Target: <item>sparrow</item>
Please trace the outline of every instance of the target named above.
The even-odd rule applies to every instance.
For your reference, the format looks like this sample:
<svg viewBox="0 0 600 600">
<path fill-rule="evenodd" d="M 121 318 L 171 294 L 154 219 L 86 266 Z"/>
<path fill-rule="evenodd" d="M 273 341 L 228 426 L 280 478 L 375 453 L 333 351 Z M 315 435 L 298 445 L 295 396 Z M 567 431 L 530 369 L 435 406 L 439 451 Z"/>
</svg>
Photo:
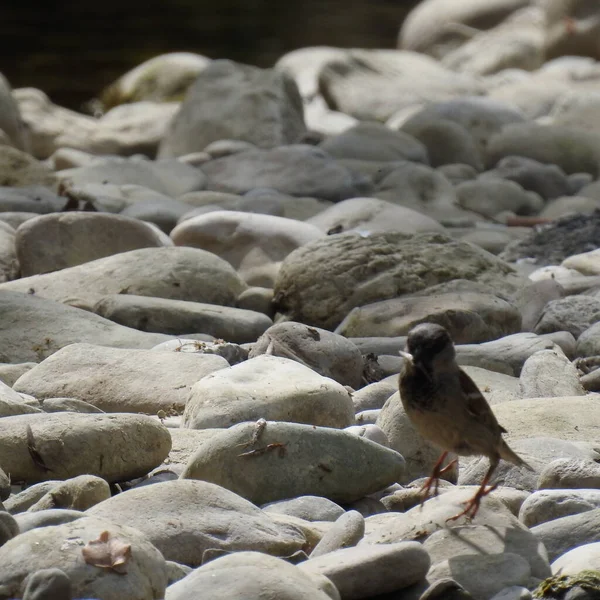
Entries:
<svg viewBox="0 0 600 600">
<path fill-rule="evenodd" d="M 454 345 L 450 335 L 444 327 L 433 323 L 423 323 L 413 328 L 409 333 L 406 346 L 407 352 L 399 352 L 404 359 L 399 379 L 399 389 L 402 402 L 407 415 L 419 433 L 427 440 L 440 447 L 443 451 L 430 476 L 422 488 L 424 503 L 433 485 L 436 495 L 439 478 L 454 463 L 442 468 L 449 451 L 461 456 L 485 456 L 489 458 L 490 464 L 482 482 L 474 497 L 467 504 L 465 510 L 447 520 L 455 520 L 462 516 L 473 518 L 478 511 L 481 499 L 495 489 L 497 485 L 486 488 L 501 459 L 534 470 L 513 451 L 502 438 L 502 434 L 507 432 L 498 422 L 488 403 L 474 382 L 456 363 Z"/>
</svg>

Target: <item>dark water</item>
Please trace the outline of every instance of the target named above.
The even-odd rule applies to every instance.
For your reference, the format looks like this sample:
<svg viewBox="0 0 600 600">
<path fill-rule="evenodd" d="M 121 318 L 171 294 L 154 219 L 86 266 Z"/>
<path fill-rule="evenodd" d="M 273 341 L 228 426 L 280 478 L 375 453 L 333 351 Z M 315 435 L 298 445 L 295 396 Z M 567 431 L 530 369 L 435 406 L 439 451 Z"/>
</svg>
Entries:
<svg viewBox="0 0 600 600">
<path fill-rule="evenodd" d="M 418 0 L 304 0 L 287 2 L 280 0 L 219 0 L 212 2 L 185 0 L 97 0 L 48 0 L 43 4 L 34 4 L 29 1 L 0 0 L 0 71 L 7 76 L 13 87 L 33 86 L 42 89 L 57 103 L 77 109 L 120 75 L 141 62 L 160 53 L 175 51 L 192 51 L 214 58 L 227 58 L 261 66 L 270 66 L 285 52 L 309 45 L 329 45 L 343 47 L 394 48 L 401 21 Z"/>
</svg>

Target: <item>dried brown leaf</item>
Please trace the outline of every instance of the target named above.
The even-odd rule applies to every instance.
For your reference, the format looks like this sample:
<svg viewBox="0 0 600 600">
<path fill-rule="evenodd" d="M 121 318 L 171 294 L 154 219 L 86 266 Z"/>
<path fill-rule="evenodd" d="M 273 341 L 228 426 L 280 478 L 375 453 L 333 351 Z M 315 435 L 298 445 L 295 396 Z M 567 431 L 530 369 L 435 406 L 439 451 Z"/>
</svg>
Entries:
<svg viewBox="0 0 600 600">
<path fill-rule="evenodd" d="M 87 545 L 82 548 L 82 553 L 86 563 L 101 568 L 111 569 L 118 573 L 125 574 L 127 571 L 127 563 L 131 556 L 131 545 L 122 541 L 115 537 L 111 538 L 108 531 L 103 531 L 97 540 L 90 540 Z"/>
</svg>

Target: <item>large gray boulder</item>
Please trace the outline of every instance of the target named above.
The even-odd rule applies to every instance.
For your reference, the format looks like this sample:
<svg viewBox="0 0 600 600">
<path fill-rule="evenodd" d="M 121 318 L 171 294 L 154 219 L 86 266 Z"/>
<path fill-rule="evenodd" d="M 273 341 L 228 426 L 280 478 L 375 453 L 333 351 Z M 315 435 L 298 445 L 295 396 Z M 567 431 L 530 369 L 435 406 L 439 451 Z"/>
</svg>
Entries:
<svg viewBox="0 0 600 600">
<path fill-rule="evenodd" d="M 202 71 L 189 91 L 160 146 L 159 157 L 179 156 L 202 150 L 212 142 L 224 139 L 243 140 L 265 149 L 298 142 L 306 130 L 304 122 L 302 101 L 297 87 L 292 78 L 280 71 L 272 69 L 263 69 L 226 60 L 215 60 Z"/>
<path fill-rule="evenodd" d="M 89 308 L 104 295 L 125 293 L 210 303 L 230 306 L 234 305 L 237 297 L 246 287 L 236 272 L 227 262 L 211 253 L 203 250 L 185 247 L 165 247 L 161 248 L 146 248 L 121 253 L 55 272 L 27 277 L 0 285 L 0 292 L 9 291 L 28 293 L 68 303 L 81 303 Z"/>
<path fill-rule="evenodd" d="M 220 486 L 205 481 L 175 480 L 133 489 L 108 499 L 89 509 L 87 514 L 97 518 L 108 520 L 116 524 L 134 527 L 143 533 L 162 553 L 166 559 L 194 567 L 200 566 L 203 562 L 203 556 L 206 550 L 219 550 L 227 552 L 254 550 L 278 556 L 288 556 L 301 549 L 305 541 L 304 536 L 295 528 L 275 523 L 269 515 L 236 494 Z"/>
<path fill-rule="evenodd" d="M 425 233 L 412 236 L 399 233 L 383 233 L 365 237 L 351 233 L 331 236 L 308 244 L 291 253 L 283 262 L 276 282 L 274 303 L 279 310 L 291 319 L 328 329 L 335 328 L 354 307 L 417 292 L 431 286 L 456 279 L 467 279 L 486 284 L 491 291 L 505 292 L 519 288 L 522 280 L 509 265 L 483 250 L 471 244 L 457 241 L 442 233 Z"/>
<path fill-rule="evenodd" d="M 340 503 L 349 503 L 386 487 L 400 478 L 404 469 L 404 459 L 396 452 L 352 433 L 331 428 L 301 424 L 269 421 L 265 423 L 241 423 L 201 441 L 196 452 L 190 459 L 181 477 L 209 481 L 221 485 L 258 504 L 305 495 L 323 496 Z"/>
</svg>

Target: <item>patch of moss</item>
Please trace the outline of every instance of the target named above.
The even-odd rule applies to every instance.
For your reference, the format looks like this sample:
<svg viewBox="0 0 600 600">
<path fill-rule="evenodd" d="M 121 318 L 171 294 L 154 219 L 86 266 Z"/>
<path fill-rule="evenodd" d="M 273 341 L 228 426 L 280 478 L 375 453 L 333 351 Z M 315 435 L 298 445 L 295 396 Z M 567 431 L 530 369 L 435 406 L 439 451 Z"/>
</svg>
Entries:
<svg viewBox="0 0 600 600">
<path fill-rule="evenodd" d="M 533 597 L 539 599 L 562 599 L 567 592 L 575 587 L 579 587 L 587 591 L 591 591 L 600 592 L 600 571 L 585 570 L 575 575 L 558 575 L 548 578 L 541 582 L 533 593 Z"/>
</svg>

